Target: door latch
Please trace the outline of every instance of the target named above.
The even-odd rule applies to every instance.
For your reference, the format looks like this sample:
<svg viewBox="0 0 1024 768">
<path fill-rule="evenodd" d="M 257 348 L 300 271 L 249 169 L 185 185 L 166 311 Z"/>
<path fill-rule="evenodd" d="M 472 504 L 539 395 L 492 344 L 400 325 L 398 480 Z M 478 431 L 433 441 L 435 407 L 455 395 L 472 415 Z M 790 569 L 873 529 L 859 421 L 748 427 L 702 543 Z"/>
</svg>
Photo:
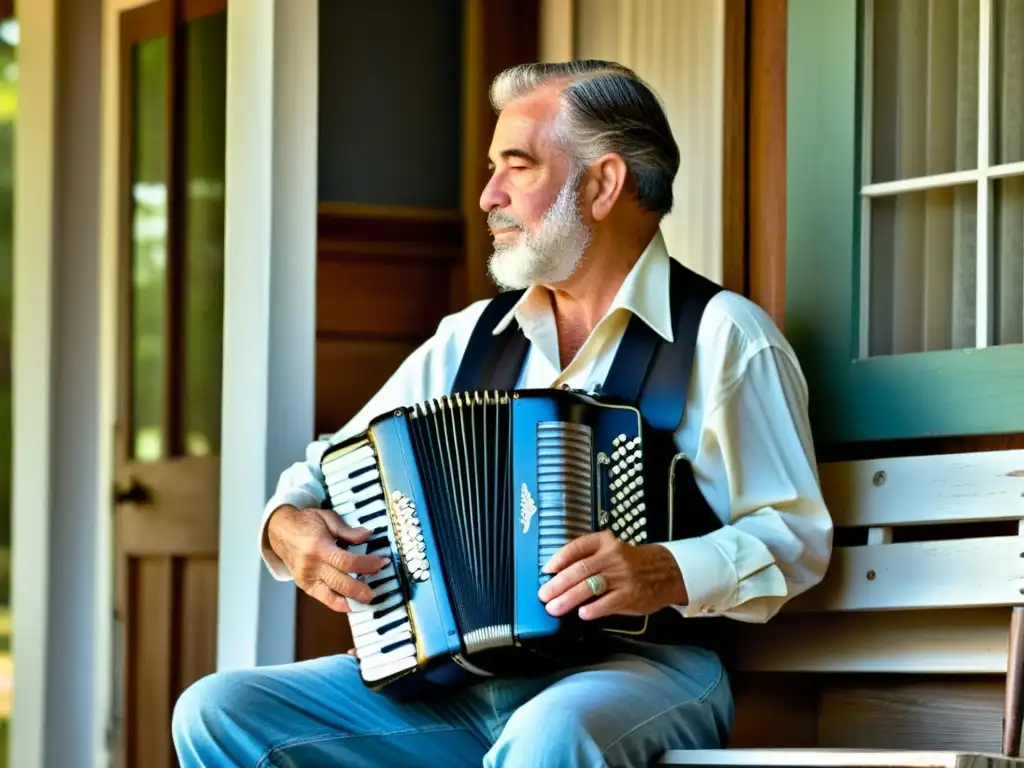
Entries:
<svg viewBox="0 0 1024 768">
<path fill-rule="evenodd" d="M 115 504 L 128 504 L 143 505 L 150 504 L 153 498 L 149 488 L 141 483 L 136 478 L 130 477 L 127 483 L 119 483 L 115 484 L 113 495 Z"/>
</svg>

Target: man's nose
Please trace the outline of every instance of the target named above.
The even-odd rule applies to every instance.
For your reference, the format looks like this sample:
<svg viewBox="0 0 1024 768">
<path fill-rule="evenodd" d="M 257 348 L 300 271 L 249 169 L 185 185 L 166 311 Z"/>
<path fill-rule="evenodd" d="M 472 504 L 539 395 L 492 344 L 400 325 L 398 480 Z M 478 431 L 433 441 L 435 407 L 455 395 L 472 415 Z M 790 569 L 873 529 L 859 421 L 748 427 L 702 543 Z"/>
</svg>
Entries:
<svg viewBox="0 0 1024 768">
<path fill-rule="evenodd" d="M 480 207 L 485 213 L 497 208 L 502 208 L 507 206 L 510 202 L 508 196 L 504 191 L 501 182 L 499 174 L 496 174 L 489 179 L 482 192 L 479 202 Z"/>
</svg>

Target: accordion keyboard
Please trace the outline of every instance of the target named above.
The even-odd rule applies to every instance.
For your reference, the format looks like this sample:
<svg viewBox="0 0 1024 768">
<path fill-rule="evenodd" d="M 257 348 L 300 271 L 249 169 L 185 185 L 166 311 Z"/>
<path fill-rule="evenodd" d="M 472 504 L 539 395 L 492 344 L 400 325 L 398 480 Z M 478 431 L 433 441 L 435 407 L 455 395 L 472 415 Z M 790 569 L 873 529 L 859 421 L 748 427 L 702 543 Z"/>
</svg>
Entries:
<svg viewBox="0 0 1024 768">
<path fill-rule="evenodd" d="M 332 507 L 348 526 L 365 527 L 371 531 L 371 537 L 365 544 L 350 546 L 349 551 L 387 557 L 392 561 L 376 574 L 365 575 L 349 574 L 373 588 L 373 599 L 367 604 L 346 598 L 350 609 L 349 620 L 356 652 L 364 679 L 371 683 L 400 673 L 417 665 L 417 655 L 410 618 L 399 576 L 394 535 L 374 450 L 369 441 L 365 440 L 353 444 L 348 450 L 337 452 L 324 461 L 322 466 Z M 404 539 L 411 533 L 406 530 Z M 415 545 L 415 533 L 411 532 Z"/>
</svg>

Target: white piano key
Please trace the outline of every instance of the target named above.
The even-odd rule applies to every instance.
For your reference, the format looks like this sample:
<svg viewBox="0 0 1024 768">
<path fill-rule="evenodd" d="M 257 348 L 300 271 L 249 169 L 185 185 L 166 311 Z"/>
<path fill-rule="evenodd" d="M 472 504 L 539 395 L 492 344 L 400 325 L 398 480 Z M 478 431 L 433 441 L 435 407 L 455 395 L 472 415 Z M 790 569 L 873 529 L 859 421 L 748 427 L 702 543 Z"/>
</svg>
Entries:
<svg viewBox="0 0 1024 768">
<path fill-rule="evenodd" d="M 380 596 L 396 590 L 399 588 L 399 581 L 397 578 L 393 578 L 380 584 L 373 589 L 373 597 L 376 598 Z M 376 606 L 368 606 L 371 607 L 376 608 Z"/>
<path fill-rule="evenodd" d="M 415 659 L 417 654 L 417 650 L 414 644 L 408 643 L 392 650 L 387 653 L 377 654 L 361 661 L 361 667 L 364 672 L 389 666 L 398 661 L 409 658 Z"/>
<path fill-rule="evenodd" d="M 385 634 L 380 631 L 383 627 L 386 633 L 398 629 L 406 629 L 412 631 L 413 627 L 406 609 L 402 608 L 398 611 L 391 611 L 387 617 L 373 618 L 368 622 L 357 625 L 352 625 L 352 641 L 356 647 L 372 643 Z M 374 615 L 371 613 L 365 613 L 361 615 Z"/>
<path fill-rule="evenodd" d="M 366 477 L 373 471 L 378 471 L 378 461 L 371 453 L 356 460 L 343 465 L 339 464 L 332 466 L 324 465 L 323 469 L 325 481 L 331 485 L 337 485 L 349 482 L 357 482 L 361 479 Z"/>
<path fill-rule="evenodd" d="M 350 473 L 353 469 L 371 463 L 376 463 L 376 458 L 373 450 L 369 445 L 343 454 L 337 455 L 330 460 L 323 462 L 322 467 L 325 477 L 329 475 L 335 477 Z"/>
<path fill-rule="evenodd" d="M 381 680 L 415 667 L 417 663 L 417 659 L 414 655 L 413 657 L 402 658 L 377 667 L 371 667 L 365 671 L 361 669 L 361 673 L 364 679 L 371 683 Z"/>
<path fill-rule="evenodd" d="M 393 564 L 389 564 L 376 573 L 370 574 L 360 574 L 356 575 L 356 579 L 364 583 L 372 583 L 384 579 L 394 579 L 396 576 L 396 572 Z"/>
<path fill-rule="evenodd" d="M 368 440 L 364 440 L 354 444 L 347 449 L 342 451 L 335 452 L 328 458 L 323 463 L 325 470 L 337 467 L 342 467 L 361 460 L 365 457 L 374 455 L 374 451 Z"/>
<path fill-rule="evenodd" d="M 400 641 L 412 639 L 411 628 L 407 625 L 393 629 L 385 634 L 377 636 L 380 639 L 372 640 L 372 636 L 363 636 L 362 643 L 357 643 L 356 647 L 357 654 L 360 659 L 368 658 L 381 652 L 383 648 Z"/>
<path fill-rule="evenodd" d="M 353 527 L 358 527 L 365 524 L 359 522 L 360 518 L 365 517 L 369 515 L 387 511 L 387 504 L 382 498 L 370 502 L 361 507 L 357 507 L 353 504 L 348 504 L 336 507 L 335 510 L 341 517 L 345 523 Z"/>
<path fill-rule="evenodd" d="M 373 468 L 353 476 L 348 475 L 336 477 L 326 476 L 327 483 L 326 484 L 328 492 L 333 496 L 339 496 L 355 487 L 363 485 L 370 482 L 380 482 L 380 471 L 372 464 Z"/>
<path fill-rule="evenodd" d="M 408 618 L 408 614 L 404 603 L 394 606 L 390 606 L 386 607 L 378 618 L 374 618 L 374 612 L 368 611 L 362 611 L 348 614 L 349 623 L 354 633 L 365 624 L 377 622 L 374 626 L 378 627 L 398 619 Z"/>
<path fill-rule="evenodd" d="M 375 621 L 372 617 L 375 612 L 382 611 L 392 608 L 401 608 L 402 614 L 397 614 L 389 619 L 380 621 L 378 626 L 385 624 L 390 620 L 399 619 L 401 615 L 408 616 L 401 593 L 391 596 L 379 604 L 371 606 L 352 601 L 353 609 L 349 616 L 350 625 L 354 631 L 358 625 L 361 629 L 362 624 L 368 621 Z"/>
<path fill-rule="evenodd" d="M 354 509 L 357 502 L 369 499 L 383 499 L 384 492 L 380 483 L 375 483 L 358 491 L 347 490 L 337 494 L 331 493 L 332 504 L 337 511 L 344 512 L 346 508 L 350 507 Z"/>
</svg>

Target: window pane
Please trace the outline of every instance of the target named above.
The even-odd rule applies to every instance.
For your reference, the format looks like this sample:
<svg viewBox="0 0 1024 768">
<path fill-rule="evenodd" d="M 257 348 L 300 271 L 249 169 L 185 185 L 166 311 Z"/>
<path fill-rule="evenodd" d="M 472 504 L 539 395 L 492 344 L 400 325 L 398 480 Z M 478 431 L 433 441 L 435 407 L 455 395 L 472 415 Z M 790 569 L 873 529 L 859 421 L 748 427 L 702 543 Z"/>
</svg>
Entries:
<svg viewBox="0 0 1024 768">
<path fill-rule="evenodd" d="M 17 48 L 19 28 L 15 19 L 0 20 L 0 768 L 8 765 L 9 722 L 11 711 L 13 683 L 13 667 L 11 653 L 12 628 L 10 605 L 11 583 L 11 404 L 11 329 L 12 307 L 13 195 L 14 190 L 13 161 L 15 124 L 17 113 L 18 75 Z"/>
<path fill-rule="evenodd" d="M 165 453 L 162 426 L 164 382 L 166 250 L 168 193 L 167 188 L 167 74 L 166 70 L 167 38 L 157 38 L 137 45 L 134 49 L 133 98 L 132 250 L 132 341 L 131 345 L 132 383 L 133 453 L 138 460 L 157 460 Z"/>
<path fill-rule="evenodd" d="M 872 200 L 871 217 L 868 354 L 874 356 L 971 347 L 975 345 L 976 316 L 976 193 L 973 184 L 904 194 Z"/>
<path fill-rule="evenodd" d="M 1024 343 L 1024 177 L 1011 177 L 994 180 L 992 198 L 994 231 L 992 240 L 994 273 L 996 281 L 994 292 L 994 344 Z"/>
<path fill-rule="evenodd" d="M 1024 161 L 1024 0 L 995 0 L 993 8 L 992 29 L 993 70 L 992 75 L 993 132 L 991 162 L 999 164 Z"/>
<path fill-rule="evenodd" d="M 184 236 L 186 283 L 185 334 L 184 445 L 189 455 L 218 454 L 220 438 L 222 349 L 224 227 L 226 62 L 226 13 L 219 13 L 190 23 L 186 29 L 185 142 L 186 207 Z"/>
<path fill-rule="evenodd" d="M 871 64 L 872 68 L 871 117 L 871 182 L 884 182 L 977 168 L 979 20 L 979 0 L 874 0 L 873 9 Z"/>
</svg>

